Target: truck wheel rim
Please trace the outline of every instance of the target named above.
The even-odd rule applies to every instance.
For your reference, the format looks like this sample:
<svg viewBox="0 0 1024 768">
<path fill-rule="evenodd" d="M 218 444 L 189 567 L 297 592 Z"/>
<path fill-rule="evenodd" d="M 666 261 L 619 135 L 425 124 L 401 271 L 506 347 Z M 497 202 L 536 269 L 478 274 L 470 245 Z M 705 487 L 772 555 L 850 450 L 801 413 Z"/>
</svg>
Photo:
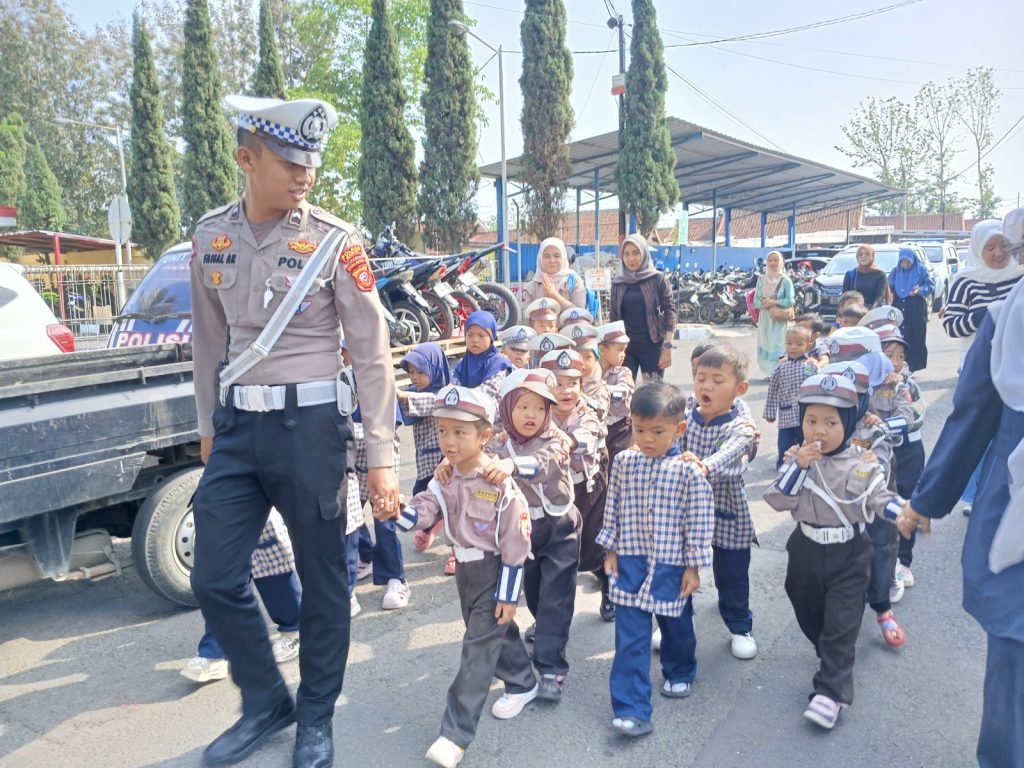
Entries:
<svg viewBox="0 0 1024 768">
<path fill-rule="evenodd" d="M 191 507 L 180 521 L 175 537 L 175 552 L 181 566 L 187 571 L 191 571 L 194 565 L 194 555 L 195 533 L 194 516 Z"/>
</svg>

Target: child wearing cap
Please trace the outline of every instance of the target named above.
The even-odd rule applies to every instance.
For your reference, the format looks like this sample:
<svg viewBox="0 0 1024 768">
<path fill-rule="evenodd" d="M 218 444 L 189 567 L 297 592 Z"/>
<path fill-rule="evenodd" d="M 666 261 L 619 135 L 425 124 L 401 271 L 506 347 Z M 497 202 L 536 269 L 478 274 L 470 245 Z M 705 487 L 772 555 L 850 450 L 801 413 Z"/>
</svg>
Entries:
<svg viewBox="0 0 1024 768">
<path fill-rule="evenodd" d="M 629 447 L 632 443 L 632 427 L 629 418 L 629 412 L 632 395 L 636 387 L 632 374 L 624 365 L 626 349 L 630 338 L 626 335 L 624 322 L 620 320 L 598 328 L 598 339 L 599 359 L 605 383 L 609 392 L 610 402 L 607 420 L 608 432 L 609 467 L 617 454 Z"/>
<path fill-rule="evenodd" d="M 659 693 L 668 698 L 684 698 L 691 693 L 696 671 L 692 594 L 700 585 L 699 569 L 710 564 L 714 519 L 714 502 L 711 487 L 696 464 L 682 459 L 676 441 L 686 428 L 686 400 L 676 386 L 663 382 L 653 382 L 637 388 L 630 404 L 636 447 L 621 452 L 613 462 L 603 526 L 596 540 L 606 549 L 605 569 L 610 578 L 610 599 L 616 604 L 615 651 L 609 682 L 613 713 L 612 727 L 629 737 L 651 733 L 652 691 L 650 676 L 652 615 L 662 633 L 661 668 L 664 680 Z"/>
<path fill-rule="evenodd" d="M 719 611 L 729 631 L 731 652 L 737 659 L 750 659 L 757 655 L 757 646 L 752 634 L 752 613 L 749 607 L 749 580 L 750 546 L 756 540 L 743 478 L 756 438 L 756 426 L 740 417 L 737 401 L 749 388 L 746 376 L 747 362 L 733 346 L 723 343 L 710 347 L 697 361 L 695 381 L 696 406 L 689 415 L 689 421 L 680 441 L 684 459 L 694 462 L 707 478 L 713 490 L 715 515 L 713 547 L 713 566 Z"/>
<path fill-rule="evenodd" d="M 574 503 L 573 488 L 563 435 L 555 425 L 552 417 L 556 401 L 554 376 L 549 369 L 515 371 L 504 383 L 499 409 L 505 430 L 505 439 L 492 442 L 490 449 L 496 458 L 491 470 L 493 477 L 503 481 L 511 476 L 526 499 L 532 524 L 531 555 L 524 568 L 524 588 L 527 604 L 536 622 L 526 639 L 534 642 L 533 662 L 540 675 L 538 696 L 554 701 L 560 700 L 569 666 L 565 653 L 575 602 L 577 567 L 580 555 L 580 515 Z M 556 356 L 574 354 L 566 350 L 549 353 Z"/>
<path fill-rule="evenodd" d="M 546 332 L 538 335 L 529 342 L 529 348 L 531 356 L 531 367 L 537 368 L 541 359 L 547 354 L 552 351 L 566 349 L 572 349 L 576 346 L 572 339 L 559 333 L 551 332 Z"/>
<path fill-rule="evenodd" d="M 562 311 L 559 316 L 558 320 L 560 328 L 564 331 L 569 326 L 576 324 L 593 325 L 595 319 L 591 312 L 583 307 L 574 306 Z"/>
<path fill-rule="evenodd" d="M 803 716 L 826 730 L 834 727 L 842 709 L 854 701 L 853 666 L 873 548 L 865 524 L 879 516 L 895 520 L 904 501 L 886 487 L 883 470 L 875 460 L 865 460 L 864 449 L 849 445 L 858 421 L 858 397 L 854 384 L 844 376 L 818 374 L 805 380 L 798 397 L 804 440 L 791 461 L 787 461 L 764 499 L 773 509 L 790 512 L 798 525 L 787 542 L 788 561 L 785 587 L 801 630 L 814 646 L 820 664 L 813 678 L 813 694 Z"/>
<path fill-rule="evenodd" d="M 524 313 L 533 330 L 538 334 L 555 333 L 559 330 L 558 323 L 558 318 L 561 308 L 558 302 L 542 296 L 530 302 L 526 307 Z"/>
<path fill-rule="evenodd" d="M 810 360 L 811 335 L 808 329 L 800 325 L 794 325 L 787 330 L 785 338 L 786 356 L 775 368 L 770 378 L 763 416 L 768 423 L 775 423 L 778 419 L 777 469 L 782 465 L 786 451 L 801 442 L 801 428 L 799 422 L 799 409 L 795 398 L 800 385 L 806 377 L 817 372 L 817 365 Z"/>
<path fill-rule="evenodd" d="M 502 344 L 500 353 L 507 358 L 516 369 L 529 368 L 531 363 L 529 348 L 530 341 L 536 337 L 536 332 L 524 325 L 516 325 L 498 332 L 498 337 Z"/>
<path fill-rule="evenodd" d="M 432 480 L 425 491 L 415 495 L 394 521 L 404 530 L 431 529 L 439 519 L 460 563 L 454 577 L 466 627 L 458 673 L 449 690 L 439 738 L 430 746 L 425 759 L 445 768 L 455 768 L 473 739 L 495 675 L 505 683 L 505 693 L 492 705 L 491 713 L 500 720 L 515 717 L 537 694 L 536 678 L 514 619 L 523 576 L 522 572 L 530 547 L 530 519 L 525 498 L 511 479 L 498 480 L 484 449 L 492 435 L 495 407 L 492 398 L 477 390 L 449 385 L 437 393 L 435 412 L 439 441 L 448 469 L 447 481 Z"/>
<path fill-rule="evenodd" d="M 416 494 L 426 489 L 442 457 L 437 435 L 437 426 L 433 413 L 437 393 L 451 382 L 451 371 L 443 348 L 437 342 L 426 342 L 416 346 L 402 359 L 401 366 L 408 373 L 412 387 L 407 390 L 398 390 L 397 396 L 406 414 L 411 417 L 416 454 L 416 480 L 411 493 Z M 418 531 L 414 537 L 414 547 L 423 552 L 431 547 L 440 529 L 439 525 L 430 530 Z"/>
<path fill-rule="evenodd" d="M 585 401 L 595 412 L 602 423 L 606 425 L 611 397 L 602 375 L 597 329 L 593 325 L 583 324 L 575 324 L 562 330 L 574 340 L 575 348 L 583 363 L 582 387 Z"/>
</svg>

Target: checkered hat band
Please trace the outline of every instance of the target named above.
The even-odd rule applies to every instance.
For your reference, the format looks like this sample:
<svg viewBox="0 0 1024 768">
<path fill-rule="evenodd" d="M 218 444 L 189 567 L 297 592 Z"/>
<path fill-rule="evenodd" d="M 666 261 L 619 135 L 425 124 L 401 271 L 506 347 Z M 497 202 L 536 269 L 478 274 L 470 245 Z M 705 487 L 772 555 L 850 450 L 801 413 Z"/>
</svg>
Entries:
<svg viewBox="0 0 1024 768">
<path fill-rule="evenodd" d="M 254 128 L 262 133 L 278 138 L 293 146 L 312 151 L 317 151 L 321 148 L 319 143 L 310 143 L 302 139 L 298 131 L 290 127 L 257 116 L 242 114 L 237 117 L 237 126 L 244 129 Z"/>
</svg>

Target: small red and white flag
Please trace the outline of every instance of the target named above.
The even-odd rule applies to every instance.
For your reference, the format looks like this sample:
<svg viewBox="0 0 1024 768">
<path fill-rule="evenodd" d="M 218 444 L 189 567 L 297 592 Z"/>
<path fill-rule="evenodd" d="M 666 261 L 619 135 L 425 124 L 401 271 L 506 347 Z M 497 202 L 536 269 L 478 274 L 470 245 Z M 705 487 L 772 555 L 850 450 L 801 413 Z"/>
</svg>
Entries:
<svg viewBox="0 0 1024 768">
<path fill-rule="evenodd" d="M 5 206 L 0 206 L 0 227 L 15 227 L 17 224 L 17 210 L 15 207 Z"/>
</svg>

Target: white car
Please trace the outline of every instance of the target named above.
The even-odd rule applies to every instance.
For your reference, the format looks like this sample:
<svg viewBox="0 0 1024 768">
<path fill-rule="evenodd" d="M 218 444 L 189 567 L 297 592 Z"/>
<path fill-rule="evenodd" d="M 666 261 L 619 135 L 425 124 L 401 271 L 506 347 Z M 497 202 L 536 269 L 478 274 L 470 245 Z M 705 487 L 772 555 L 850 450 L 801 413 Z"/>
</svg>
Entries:
<svg viewBox="0 0 1024 768">
<path fill-rule="evenodd" d="M 75 340 L 71 331 L 61 323 L 35 289 L 23 276 L 23 269 L 18 265 L 0 262 L 0 360 L 5 360 L 62 354 L 75 351 Z"/>
</svg>

